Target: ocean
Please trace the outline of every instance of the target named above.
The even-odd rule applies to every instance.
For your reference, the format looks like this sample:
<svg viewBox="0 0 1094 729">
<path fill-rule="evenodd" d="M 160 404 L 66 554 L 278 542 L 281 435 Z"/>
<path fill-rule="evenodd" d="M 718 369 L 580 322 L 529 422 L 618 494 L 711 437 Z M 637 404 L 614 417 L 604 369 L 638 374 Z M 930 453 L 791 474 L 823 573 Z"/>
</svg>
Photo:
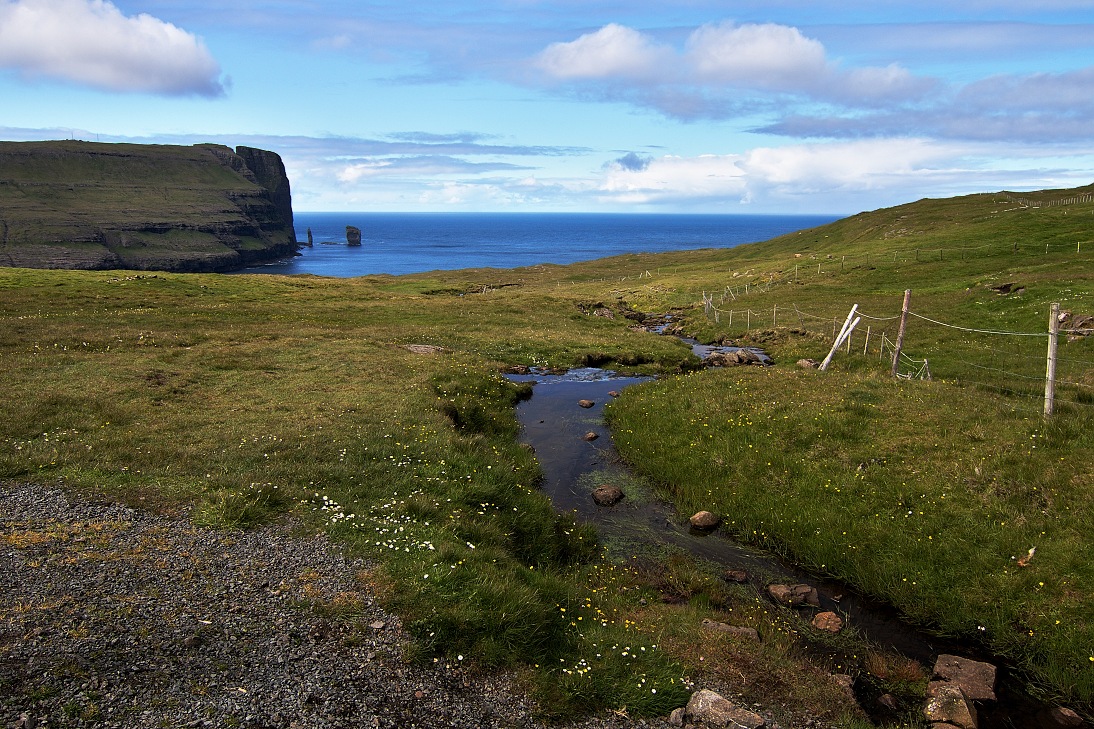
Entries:
<svg viewBox="0 0 1094 729">
<path fill-rule="evenodd" d="M 832 222 L 841 216 L 803 215 L 701 215 L 675 214 L 519 213 L 295 213 L 294 218 L 298 241 L 306 241 L 309 228 L 315 245 L 301 248 L 300 255 L 264 266 L 245 269 L 240 273 L 312 274 L 331 277 L 351 277 L 375 274 L 399 274 L 481 267 L 512 268 L 546 263 L 565 264 L 628 253 L 659 252 L 705 248 L 725 248 L 769 239 L 783 234 Z M 354 225 L 362 230 L 362 246 L 346 246 L 346 225 Z"/>
</svg>

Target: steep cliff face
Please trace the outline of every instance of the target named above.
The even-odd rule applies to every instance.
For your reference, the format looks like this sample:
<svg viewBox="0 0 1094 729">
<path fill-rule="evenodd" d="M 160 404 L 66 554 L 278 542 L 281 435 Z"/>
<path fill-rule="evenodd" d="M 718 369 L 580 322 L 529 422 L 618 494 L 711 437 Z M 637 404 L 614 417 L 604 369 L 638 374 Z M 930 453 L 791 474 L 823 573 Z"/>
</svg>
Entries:
<svg viewBox="0 0 1094 729">
<path fill-rule="evenodd" d="M 224 271 L 293 254 L 297 246 L 293 224 L 290 186 L 281 158 L 272 152 L 242 146 L 235 152 L 226 146 L 205 144 L 188 147 L 161 145 L 125 145 L 65 141 L 61 142 L 0 143 L 0 265 L 41 268 L 126 269 L 184 271 Z"/>
<path fill-rule="evenodd" d="M 270 192 L 271 199 L 282 221 L 289 229 L 293 229 L 293 215 L 289 180 L 283 163 L 279 155 L 270 151 L 244 146 L 237 146 L 236 153 L 257 179 L 257 183 Z"/>
</svg>

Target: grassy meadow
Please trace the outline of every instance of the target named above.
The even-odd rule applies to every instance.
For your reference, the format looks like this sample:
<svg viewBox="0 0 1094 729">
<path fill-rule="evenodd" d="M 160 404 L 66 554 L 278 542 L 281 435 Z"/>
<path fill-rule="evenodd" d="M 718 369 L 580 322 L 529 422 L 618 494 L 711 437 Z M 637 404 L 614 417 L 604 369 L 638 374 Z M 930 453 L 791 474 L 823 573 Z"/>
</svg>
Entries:
<svg viewBox="0 0 1094 729">
<path fill-rule="evenodd" d="M 922 626 L 969 640 L 1007 659 L 1034 694 L 1090 714 L 1094 708 L 1094 349 L 1089 337 L 1060 338 L 1057 414 L 1041 417 L 1049 305 L 1094 316 L 1094 204 L 1071 202 L 1073 191 L 928 201 L 853 217 L 815 230 L 735 249 L 618 257 L 574 265 L 339 279 L 0 269 L 0 358 L 6 395 L 0 402 L 0 479 L 40 481 L 191 516 L 206 525 L 237 529 L 292 513 L 306 529 L 325 529 L 375 566 L 359 574 L 399 612 L 415 639 L 411 658 L 447 657 L 517 671 L 555 715 L 624 708 L 633 715 L 663 714 L 686 700 L 690 686 L 718 680 L 751 701 L 774 702 L 785 716 L 822 716 L 849 728 L 865 724 L 826 674 L 847 671 L 881 691 L 921 697 L 925 674 L 849 635 L 826 640 L 797 615 L 721 580 L 716 570 L 678 555 L 635 560 L 599 543 L 595 532 L 554 511 L 538 489 L 535 456 L 520 445 L 512 406 L 528 392 L 499 374 L 509 365 L 573 366 L 592 362 L 660 377 L 626 391 L 607 412 L 625 460 L 685 516 L 702 507 L 723 515 L 723 529 L 890 602 Z M 672 314 L 674 323 L 701 340 L 762 345 L 777 366 L 703 371 L 679 341 L 638 330 L 621 314 L 628 309 Z M 853 303 L 867 316 L 825 373 L 794 366 L 799 357 L 823 358 Z M 889 350 L 905 289 L 913 291 L 902 375 L 931 371 L 931 380 L 890 376 Z M 763 640 L 755 645 L 701 632 L 704 617 L 757 628 Z M 917 725 L 913 699 L 895 723 Z M 599 306 L 616 310 L 615 318 L 592 315 Z"/>
</svg>

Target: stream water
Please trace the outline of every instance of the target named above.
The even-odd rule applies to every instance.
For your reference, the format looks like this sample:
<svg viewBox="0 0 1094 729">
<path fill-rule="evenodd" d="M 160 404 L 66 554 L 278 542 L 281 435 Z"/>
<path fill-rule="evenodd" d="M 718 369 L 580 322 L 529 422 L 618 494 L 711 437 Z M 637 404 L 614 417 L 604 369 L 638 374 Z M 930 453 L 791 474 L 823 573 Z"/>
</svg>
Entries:
<svg viewBox="0 0 1094 729">
<path fill-rule="evenodd" d="M 877 646 L 917 660 L 929 668 L 941 652 L 978 658 L 974 649 L 942 640 L 901 622 L 899 614 L 890 607 L 857 594 L 846 585 L 818 579 L 768 553 L 734 542 L 719 531 L 709 534 L 696 531 L 667 503 L 655 498 L 625 498 L 612 507 L 597 507 L 590 494 L 599 483 L 611 483 L 614 475 L 623 481 L 629 476 L 613 446 L 610 433 L 602 420 L 603 405 L 625 388 L 652 378 L 621 376 L 606 370 L 583 368 L 560 374 L 541 372 L 507 376 L 512 380 L 534 383 L 532 397 L 518 404 L 517 415 L 522 426 L 523 440 L 533 447 L 544 474 L 543 488 L 558 509 L 594 525 L 605 541 L 630 541 L 678 548 L 727 569 L 745 570 L 758 591 L 775 582 L 809 584 L 817 589 L 822 609 L 834 611 Z M 1001 667 L 997 704 L 980 708 L 980 729 L 1013 729 L 1036 726 L 1033 716 L 1039 708 L 1007 685 L 1005 667 Z M 593 402 L 591 408 L 578 405 L 581 400 Z M 875 697 L 859 696 L 868 705 Z"/>
</svg>

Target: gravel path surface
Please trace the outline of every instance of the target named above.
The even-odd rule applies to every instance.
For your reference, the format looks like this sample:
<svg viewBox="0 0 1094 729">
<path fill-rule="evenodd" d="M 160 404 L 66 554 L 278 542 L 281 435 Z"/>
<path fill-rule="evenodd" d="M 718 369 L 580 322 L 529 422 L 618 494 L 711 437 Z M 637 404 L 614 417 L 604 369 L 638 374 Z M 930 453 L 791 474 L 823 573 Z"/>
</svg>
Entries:
<svg viewBox="0 0 1094 729">
<path fill-rule="evenodd" d="M 337 727 L 536 727 L 533 703 L 504 676 L 485 676 L 442 660 L 428 667 L 410 666 L 401 657 L 406 638 L 396 617 L 383 611 L 352 575 L 368 565 L 348 562 L 325 537 L 292 537 L 283 526 L 238 533 L 200 529 L 183 520 L 158 516 L 116 504 L 67 497 L 59 491 L 35 485 L 0 483 L 0 727 L 282 727 L 294 729 Z M 636 721 L 611 715 L 572 725 L 596 729 L 668 726 L 661 720 Z"/>
</svg>

